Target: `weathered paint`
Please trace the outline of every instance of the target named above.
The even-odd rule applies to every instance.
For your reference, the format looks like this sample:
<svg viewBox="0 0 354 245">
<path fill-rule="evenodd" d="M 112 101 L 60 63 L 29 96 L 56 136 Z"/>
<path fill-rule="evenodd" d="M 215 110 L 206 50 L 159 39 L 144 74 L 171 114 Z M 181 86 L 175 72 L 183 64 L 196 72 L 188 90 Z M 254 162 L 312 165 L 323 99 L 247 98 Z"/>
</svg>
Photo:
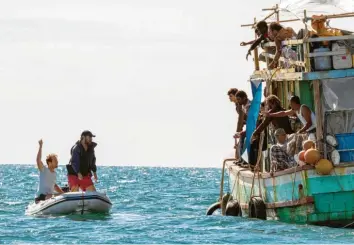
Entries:
<svg viewBox="0 0 354 245">
<path fill-rule="evenodd" d="M 344 166 L 339 166 L 334 169 L 330 175 L 323 176 L 318 174 L 314 168 L 306 169 L 297 172 L 294 167 L 294 171 L 289 171 L 285 174 L 265 178 L 261 177 L 259 182 L 257 176 L 254 180 L 253 195 L 259 196 L 259 189 L 261 189 L 261 195 L 268 208 L 267 213 L 268 219 L 277 220 L 294 223 L 308 223 L 330 225 L 333 221 L 340 224 L 348 224 L 348 221 L 354 220 L 354 164 L 347 164 Z M 231 165 L 229 167 L 230 183 L 230 187 L 233 198 L 238 200 L 242 207 L 243 216 L 248 217 L 248 203 L 250 199 L 253 178 L 249 171 L 239 171 L 241 168 Z M 286 202 L 298 201 L 302 198 L 308 198 L 313 197 L 313 203 L 298 203 L 291 206 L 287 205 L 279 205 Z"/>
</svg>

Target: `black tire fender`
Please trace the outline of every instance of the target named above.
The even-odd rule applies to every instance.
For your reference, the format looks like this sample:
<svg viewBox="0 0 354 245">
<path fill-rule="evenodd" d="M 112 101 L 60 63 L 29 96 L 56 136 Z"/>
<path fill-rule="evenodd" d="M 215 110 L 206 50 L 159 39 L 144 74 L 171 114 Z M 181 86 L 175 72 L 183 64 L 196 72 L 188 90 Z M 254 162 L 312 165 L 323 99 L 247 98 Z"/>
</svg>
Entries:
<svg viewBox="0 0 354 245">
<path fill-rule="evenodd" d="M 236 200 L 230 200 L 227 204 L 225 214 L 227 216 L 241 216 L 241 208 L 238 201 Z"/>
<path fill-rule="evenodd" d="M 212 204 L 208 209 L 206 213 L 206 215 L 212 215 L 216 210 L 221 208 L 221 203 L 219 202 L 215 202 L 217 203 Z"/>
<path fill-rule="evenodd" d="M 261 198 L 259 197 L 252 197 L 250 201 L 249 202 L 249 217 L 251 218 L 255 218 L 263 220 L 265 220 L 267 219 L 266 208 L 265 204 Z"/>
</svg>

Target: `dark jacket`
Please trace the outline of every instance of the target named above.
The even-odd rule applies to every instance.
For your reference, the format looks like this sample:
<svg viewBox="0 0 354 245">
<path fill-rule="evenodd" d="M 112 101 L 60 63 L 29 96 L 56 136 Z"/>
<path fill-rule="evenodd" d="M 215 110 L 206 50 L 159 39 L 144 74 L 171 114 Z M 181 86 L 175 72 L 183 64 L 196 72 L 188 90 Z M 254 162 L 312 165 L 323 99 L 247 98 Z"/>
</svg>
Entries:
<svg viewBox="0 0 354 245">
<path fill-rule="evenodd" d="M 76 175 L 77 177 L 78 173 L 80 173 L 84 176 L 91 176 L 92 172 L 96 172 L 97 170 L 96 163 L 96 159 L 94 149 L 97 145 L 96 143 L 92 142 L 92 143 L 88 148 L 86 152 L 84 148 L 80 142 L 79 140 L 71 149 L 71 158 L 69 164 L 67 164 L 67 167 L 68 175 Z"/>
</svg>

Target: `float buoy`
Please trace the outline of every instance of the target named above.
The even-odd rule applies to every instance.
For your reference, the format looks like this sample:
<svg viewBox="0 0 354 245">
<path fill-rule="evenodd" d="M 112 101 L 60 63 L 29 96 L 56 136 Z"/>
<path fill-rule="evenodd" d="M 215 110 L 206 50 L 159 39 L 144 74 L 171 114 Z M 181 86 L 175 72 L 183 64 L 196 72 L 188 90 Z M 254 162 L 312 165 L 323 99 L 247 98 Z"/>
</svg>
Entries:
<svg viewBox="0 0 354 245">
<path fill-rule="evenodd" d="M 315 143 L 311 140 L 307 140 L 303 142 L 303 150 L 306 151 L 310 149 L 311 148 L 315 148 Z"/>
<path fill-rule="evenodd" d="M 216 210 L 221 208 L 221 203 L 219 202 L 215 202 L 217 203 L 212 204 L 208 209 L 206 213 L 206 215 L 212 215 Z"/>
<path fill-rule="evenodd" d="M 255 218 L 265 220 L 267 219 L 266 211 L 266 207 L 264 202 L 263 201 L 260 197 L 252 197 L 250 201 L 249 202 L 249 217 L 251 218 Z"/>
<path fill-rule="evenodd" d="M 314 165 L 320 160 L 321 156 L 320 152 L 316 149 L 310 148 L 312 149 L 310 149 L 306 151 L 304 156 L 305 160 L 305 162 L 309 164 Z"/>
<path fill-rule="evenodd" d="M 317 173 L 322 175 L 326 175 L 330 174 L 333 168 L 333 163 L 326 159 L 322 159 L 320 160 L 319 160 L 315 166 Z"/>
<path fill-rule="evenodd" d="M 228 216 L 242 216 L 240 215 L 241 213 L 241 209 L 239 204 L 237 200 L 232 200 L 228 202 L 226 208 L 225 215 Z"/>
<path fill-rule="evenodd" d="M 304 150 L 302 151 L 300 151 L 299 156 L 299 160 L 303 162 L 305 162 L 305 157 L 304 156 L 306 151 Z"/>
</svg>

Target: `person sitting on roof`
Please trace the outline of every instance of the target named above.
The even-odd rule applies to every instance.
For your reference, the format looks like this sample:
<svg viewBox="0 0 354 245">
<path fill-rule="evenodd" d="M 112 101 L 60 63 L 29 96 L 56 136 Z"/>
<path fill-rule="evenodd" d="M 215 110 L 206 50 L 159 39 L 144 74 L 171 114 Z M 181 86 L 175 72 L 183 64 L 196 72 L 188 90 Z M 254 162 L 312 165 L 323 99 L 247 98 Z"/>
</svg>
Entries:
<svg viewBox="0 0 354 245">
<path fill-rule="evenodd" d="M 39 149 L 37 155 L 36 161 L 37 163 L 37 167 L 39 171 L 39 185 L 38 189 L 37 196 L 35 199 L 35 203 L 37 203 L 41 201 L 43 201 L 52 197 L 55 191 L 59 193 L 64 193 L 64 192 L 56 183 L 56 174 L 55 170 L 58 166 L 58 162 L 57 155 L 53 154 L 49 154 L 46 158 L 46 160 L 47 166 L 44 165 L 41 159 L 42 157 L 42 151 L 43 141 L 39 139 Z"/>
<path fill-rule="evenodd" d="M 274 22 L 270 24 L 269 29 L 270 37 L 274 40 L 276 47 L 276 51 L 274 59 L 269 65 L 269 69 L 272 69 L 277 67 L 278 66 L 278 62 L 281 55 L 282 49 L 282 41 L 296 37 L 297 34 L 295 32 L 291 27 L 286 27 L 286 28 L 279 24 Z"/>
<path fill-rule="evenodd" d="M 291 152 L 292 145 L 296 144 L 295 143 L 295 134 L 290 135 L 290 136 L 286 134 L 285 130 L 281 128 L 279 128 L 275 131 L 275 135 L 277 142 L 277 144 L 272 146 L 270 150 L 271 168 L 271 172 L 274 172 L 283 170 L 296 166 L 297 164 Z"/>
<path fill-rule="evenodd" d="M 293 116 L 291 115 L 297 116 L 303 125 L 303 126 L 297 133 L 301 134 L 303 133 L 307 133 L 308 139 L 315 141 L 316 141 L 316 135 L 315 137 L 316 129 L 316 117 L 315 115 L 307 105 L 303 104 L 300 103 L 300 98 L 297 96 L 293 96 L 290 100 L 290 104 L 291 108 L 290 110 L 273 113 L 266 112 L 265 115 L 267 117 L 282 117 Z"/>
</svg>

